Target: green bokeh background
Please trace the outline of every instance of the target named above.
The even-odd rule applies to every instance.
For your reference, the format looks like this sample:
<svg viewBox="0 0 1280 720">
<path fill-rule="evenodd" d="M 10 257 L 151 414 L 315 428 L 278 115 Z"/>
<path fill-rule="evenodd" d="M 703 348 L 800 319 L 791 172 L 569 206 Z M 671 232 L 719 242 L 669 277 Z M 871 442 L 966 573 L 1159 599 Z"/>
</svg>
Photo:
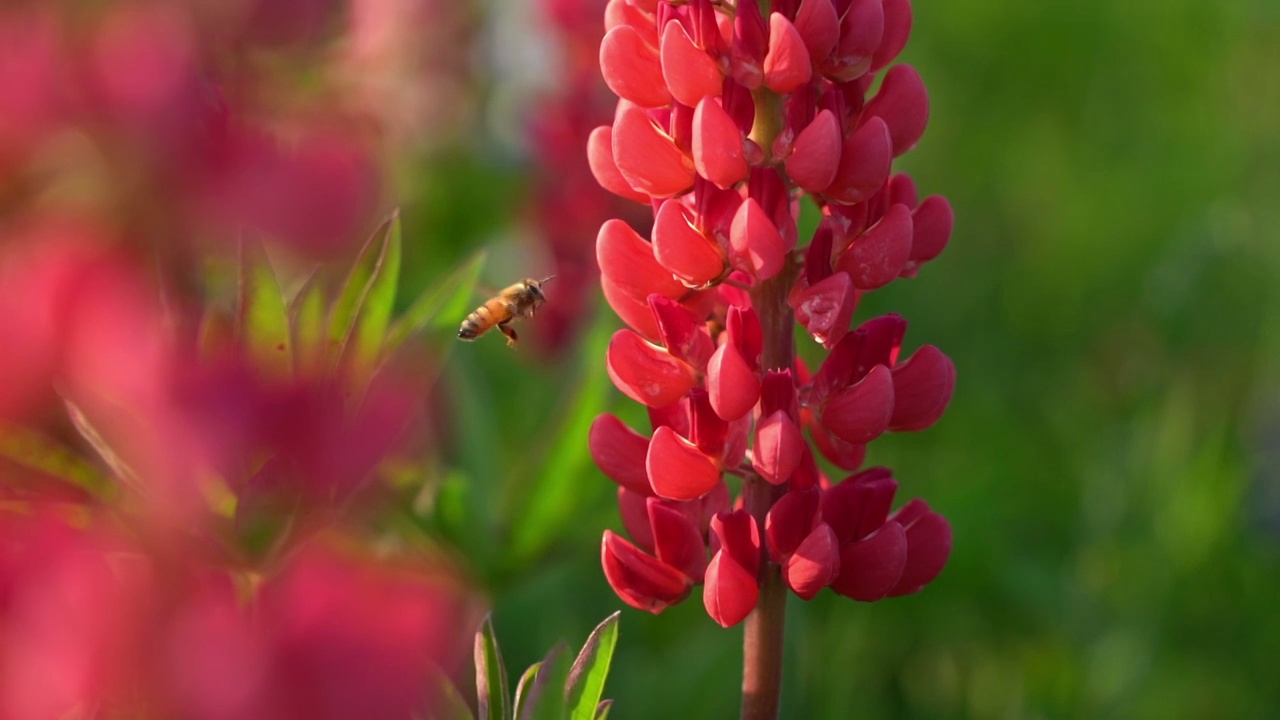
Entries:
<svg viewBox="0 0 1280 720">
<path fill-rule="evenodd" d="M 931 121 L 922 143 L 894 167 L 911 172 L 923 194 L 944 193 L 956 209 L 956 229 L 948 250 L 914 279 L 867 296 L 857 318 L 893 311 L 909 318 L 908 346 L 938 344 L 958 365 L 956 396 L 943 420 L 925 433 L 884 438 L 873 446 L 870 461 L 894 467 L 904 498 L 922 496 L 954 526 L 955 550 L 946 571 L 920 595 L 867 605 L 829 595 L 789 605 L 783 716 L 789 718 L 1259 718 L 1280 716 L 1280 688 L 1274 667 L 1280 646 L 1280 203 L 1280 7 L 1274 0 L 1075 1 L 916 0 L 913 37 L 901 59 L 917 66 L 931 94 Z M 586 456 L 586 428 L 598 412 L 616 411 L 640 427 L 642 414 L 605 377 L 602 348 L 619 323 L 601 303 L 580 309 L 589 326 L 578 345 L 556 360 L 507 349 L 498 339 L 451 348 L 439 390 L 455 414 L 443 457 L 438 529 L 457 544 L 493 602 L 496 628 L 510 664 L 524 668 L 560 639 L 579 644 L 596 622 L 621 606 L 598 569 L 600 532 L 618 525 L 611 484 Z M 479 247 L 491 250 L 485 280 L 495 286 L 523 276 L 528 258 L 510 242 L 528 167 L 481 142 L 412 168 L 405 211 L 410 295 Z M 742 630 L 718 628 L 695 597 L 658 617 L 624 608 L 616 664 L 607 686 L 616 718 L 737 716 Z"/>
</svg>

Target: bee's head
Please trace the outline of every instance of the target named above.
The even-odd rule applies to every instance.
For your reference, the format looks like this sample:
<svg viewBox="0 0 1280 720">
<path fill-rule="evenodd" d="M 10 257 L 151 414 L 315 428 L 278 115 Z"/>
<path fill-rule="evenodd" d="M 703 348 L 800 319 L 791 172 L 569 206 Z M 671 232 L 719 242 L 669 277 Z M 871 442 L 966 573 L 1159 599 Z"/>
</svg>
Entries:
<svg viewBox="0 0 1280 720">
<path fill-rule="evenodd" d="M 547 300 L 541 290 L 541 285 L 556 277 L 555 275 L 551 275 L 540 280 L 530 278 L 525 280 L 525 283 L 537 299 L 543 301 Z"/>
</svg>

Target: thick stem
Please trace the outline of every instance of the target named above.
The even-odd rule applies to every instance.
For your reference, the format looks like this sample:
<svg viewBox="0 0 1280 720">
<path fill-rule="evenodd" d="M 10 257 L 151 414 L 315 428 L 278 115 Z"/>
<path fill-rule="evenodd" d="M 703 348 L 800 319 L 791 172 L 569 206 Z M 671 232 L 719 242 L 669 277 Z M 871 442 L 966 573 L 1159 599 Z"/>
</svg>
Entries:
<svg viewBox="0 0 1280 720">
<path fill-rule="evenodd" d="M 756 607 L 746 619 L 744 629 L 743 701 L 742 720 L 772 720 L 777 717 L 781 690 L 786 594 L 779 567 L 769 559 L 767 551 L 762 546 L 761 587 Z M 794 365 L 793 316 L 785 298 L 795 277 L 796 267 L 789 259 L 780 275 L 758 285 L 752 293 L 753 306 L 760 317 L 764 340 L 762 363 L 765 369 L 789 369 Z M 785 491 L 784 486 L 775 486 L 750 472 L 744 482 L 744 506 L 756 520 L 762 536 L 768 511 Z"/>
</svg>

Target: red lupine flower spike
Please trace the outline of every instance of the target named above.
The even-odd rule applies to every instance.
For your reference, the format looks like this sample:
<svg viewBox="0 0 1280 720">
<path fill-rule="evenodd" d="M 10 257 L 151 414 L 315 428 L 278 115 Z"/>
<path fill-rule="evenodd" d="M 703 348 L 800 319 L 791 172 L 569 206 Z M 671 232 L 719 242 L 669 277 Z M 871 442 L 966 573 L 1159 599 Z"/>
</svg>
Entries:
<svg viewBox="0 0 1280 720">
<path fill-rule="evenodd" d="M 897 65 L 886 72 L 877 94 L 869 101 L 864 109 L 864 117 L 881 117 L 889 128 L 894 157 L 898 157 L 912 148 L 923 134 L 928 121 L 929 105 L 923 82 L 916 70 L 908 65 Z"/>
<path fill-rule="evenodd" d="M 602 564 L 607 581 L 619 597 L 630 606 L 656 614 L 670 606 L 683 600 L 692 588 L 692 580 L 679 570 L 641 551 L 624 539 L 606 529 L 602 543 Z"/>
<path fill-rule="evenodd" d="M 841 256 L 837 263 L 837 269 L 847 273 L 859 290 L 872 290 L 883 286 L 896 279 L 908 261 L 912 245 L 912 215 L 905 205 L 898 204 L 893 206 L 877 224 L 855 240 Z"/>
<path fill-rule="evenodd" d="M 955 369 L 950 359 L 934 346 L 928 345 L 922 347 L 907 360 L 892 369 L 894 387 L 894 409 L 889 428 L 896 431 L 919 431 L 931 426 L 943 413 L 951 398 L 955 382 Z"/>
<path fill-rule="evenodd" d="M 645 468 L 645 460 L 648 450 L 649 438 L 634 431 L 612 414 L 601 414 L 594 421 L 589 432 L 588 442 L 591 455 L 596 464 L 606 476 L 621 486 L 643 495 L 652 494 Z"/>
<path fill-rule="evenodd" d="M 713 556 L 705 572 L 704 605 L 710 617 L 724 627 L 729 627 L 742 621 L 755 606 L 759 592 L 757 576 L 760 559 L 760 536 L 755 521 L 744 509 L 729 513 L 719 513 L 711 521 Z"/>
</svg>

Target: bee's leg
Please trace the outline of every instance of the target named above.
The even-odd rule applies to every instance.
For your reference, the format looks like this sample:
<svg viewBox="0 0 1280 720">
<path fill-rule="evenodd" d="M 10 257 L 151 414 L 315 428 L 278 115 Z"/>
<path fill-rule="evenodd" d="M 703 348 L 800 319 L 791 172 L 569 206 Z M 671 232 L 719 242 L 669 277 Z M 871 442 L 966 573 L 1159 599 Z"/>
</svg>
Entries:
<svg viewBox="0 0 1280 720">
<path fill-rule="evenodd" d="M 518 333 L 507 323 L 500 323 L 497 327 L 508 339 L 506 344 L 510 347 L 515 346 L 518 341 Z"/>
</svg>

